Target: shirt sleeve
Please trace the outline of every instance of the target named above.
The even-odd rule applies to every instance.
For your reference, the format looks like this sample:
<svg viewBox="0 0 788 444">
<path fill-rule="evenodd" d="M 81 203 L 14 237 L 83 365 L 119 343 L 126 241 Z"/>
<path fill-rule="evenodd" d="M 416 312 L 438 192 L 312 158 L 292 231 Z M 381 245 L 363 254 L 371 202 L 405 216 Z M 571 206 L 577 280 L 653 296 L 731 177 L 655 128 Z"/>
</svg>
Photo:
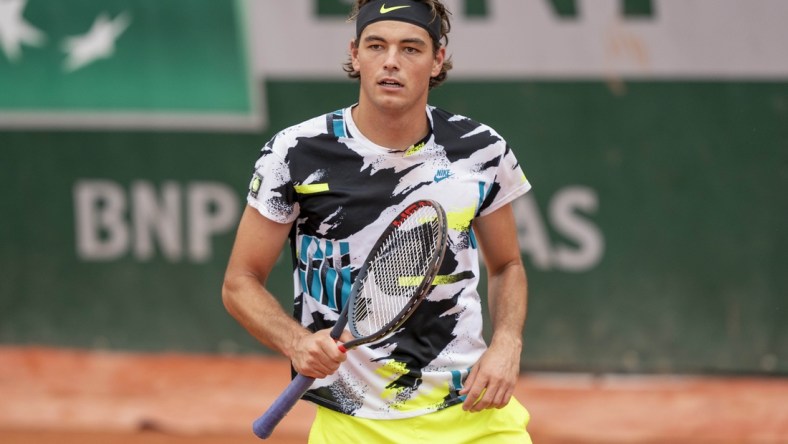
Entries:
<svg viewBox="0 0 788 444">
<path fill-rule="evenodd" d="M 479 211 L 480 216 L 489 214 L 519 197 L 523 195 L 531 189 L 531 185 L 527 179 L 513 151 L 506 143 L 502 141 L 505 147 L 504 151 L 500 158 L 495 178 L 485 198 Z"/>
<path fill-rule="evenodd" d="M 295 200 L 289 167 L 283 157 L 276 152 L 275 147 L 276 139 L 272 139 L 264 146 L 258 159 L 255 164 L 254 171 L 249 186 L 249 191 L 247 195 L 247 203 L 265 217 L 279 223 L 292 223 L 298 216 L 298 205 Z"/>
</svg>

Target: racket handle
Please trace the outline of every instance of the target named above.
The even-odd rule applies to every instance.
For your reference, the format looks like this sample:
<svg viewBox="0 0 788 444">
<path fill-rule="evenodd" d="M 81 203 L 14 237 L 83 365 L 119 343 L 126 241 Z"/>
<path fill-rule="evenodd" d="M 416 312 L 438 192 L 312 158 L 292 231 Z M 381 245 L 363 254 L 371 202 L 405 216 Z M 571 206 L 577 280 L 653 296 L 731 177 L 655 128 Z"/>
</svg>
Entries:
<svg viewBox="0 0 788 444">
<path fill-rule="evenodd" d="M 298 374 L 290 383 L 263 415 L 254 421 L 253 426 L 253 431 L 255 435 L 262 439 L 266 439 L 271 435 L 278 424 L 287 414 L 304 394 L 315 380 L 314 378 L 303 376 Z"/>
</svg>

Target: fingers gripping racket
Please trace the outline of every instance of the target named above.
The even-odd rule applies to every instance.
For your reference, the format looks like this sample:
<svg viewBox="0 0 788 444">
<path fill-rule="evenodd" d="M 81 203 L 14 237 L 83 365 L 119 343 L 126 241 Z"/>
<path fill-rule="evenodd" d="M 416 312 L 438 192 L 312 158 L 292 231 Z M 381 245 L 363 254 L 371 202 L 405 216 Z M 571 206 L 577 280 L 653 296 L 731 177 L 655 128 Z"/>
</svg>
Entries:
<svg viewBox="0 0 788 444">
<path fill-rule="evenodd" d="M 347 324 L 354 339 L 338 346 L 342 352 L 381 339 L 403 324 L 427 295 L 442 261 L 447 246 L 447 225 L 445 213 L 438 203 L 430 200 L 421 200 L 411 204 L 388 225 L 367 257 L 353 284 L 348 300 L 330 334 L 337 341 Z M 253 431 L 259 437 L 266 440 L 277 425 L 316 380 L 299 374 L 261 417 L 253 422 Z"/>
</svg>

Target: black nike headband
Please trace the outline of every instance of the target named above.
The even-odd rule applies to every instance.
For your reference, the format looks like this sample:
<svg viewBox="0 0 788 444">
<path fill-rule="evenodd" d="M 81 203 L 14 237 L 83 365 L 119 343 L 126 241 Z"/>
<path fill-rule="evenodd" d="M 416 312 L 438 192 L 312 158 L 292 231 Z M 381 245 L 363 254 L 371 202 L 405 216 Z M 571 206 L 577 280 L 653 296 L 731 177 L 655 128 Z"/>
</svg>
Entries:
<svg viewBox="0 0 788 444">
<path fill-rule="evenodd" d="M 356 20 L 356 24 L 357 38 L 360 38 L 362 32 L 369 24 L 384 20 L 393 20 L 406 22 L 421 27 L 426 30 L 435 41 L 440 41 L 442 21 L 439 17 L 433 15 L 431 8 L 425 3 L 412 0 L 373 0 L 361 7 Z"/>
</svg>

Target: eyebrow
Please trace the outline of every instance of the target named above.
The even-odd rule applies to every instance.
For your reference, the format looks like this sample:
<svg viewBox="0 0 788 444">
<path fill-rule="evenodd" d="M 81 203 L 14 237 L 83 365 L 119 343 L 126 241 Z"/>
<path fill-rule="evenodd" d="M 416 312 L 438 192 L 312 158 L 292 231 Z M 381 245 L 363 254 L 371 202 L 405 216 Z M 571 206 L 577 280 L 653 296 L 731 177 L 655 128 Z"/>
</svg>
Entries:
<svg viewBox="0 0 788 444">
<path fill-rule="evenodd" d="M 404 43 L 418 45 L 423 46 L 427 46 L 427 43 L 423 39 L 416 37 L 406 38 L 399 41 L 399 43 Z M 387 42 L 387 40 L 380 36 L 372 34 L 364 38 L 364 42 L 372 42 L 374 41 Z"/>
</svg>

